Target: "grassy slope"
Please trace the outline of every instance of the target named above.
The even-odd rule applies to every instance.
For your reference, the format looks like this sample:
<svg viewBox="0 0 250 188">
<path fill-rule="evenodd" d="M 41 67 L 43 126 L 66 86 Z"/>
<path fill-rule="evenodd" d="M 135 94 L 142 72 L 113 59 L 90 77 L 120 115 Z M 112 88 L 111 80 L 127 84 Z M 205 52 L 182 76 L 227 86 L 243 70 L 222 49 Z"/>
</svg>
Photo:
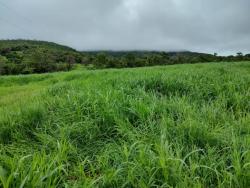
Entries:
<svg viewBox="0 0 250 188">
<path fill-rule="evenodd" d="M 7 187 L 29 186 L 46 187 L 60 186 L 91 187 L 95 186 L 106 187 L 148 187 L 152 186 L 203 187 L 219 186 L 224 187 L 250 187 L 250 62 L 234 63 L 183 65 L 134 69 L 89 71 L 85 70 L 79 70 L 66 73 L 58 73 L 37 75 L 0 77 L 0 186 Z"/>
</svg>

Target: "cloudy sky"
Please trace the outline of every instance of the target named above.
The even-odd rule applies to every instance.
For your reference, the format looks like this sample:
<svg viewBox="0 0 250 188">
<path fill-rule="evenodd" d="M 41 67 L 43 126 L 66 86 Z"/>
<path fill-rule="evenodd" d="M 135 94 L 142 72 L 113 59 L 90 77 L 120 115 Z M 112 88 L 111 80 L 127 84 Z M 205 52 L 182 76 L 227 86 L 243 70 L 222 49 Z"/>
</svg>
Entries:
<svg viewBox="0 0 250 188">
<path fill-rule="evenodd" d="M 56 42 L 70 46 L 80 50 L 90 50 L 94 49 L 113 50 L 164 50 L 168 51 L 179 50 L 186 50 L 212 53 L 217 52 L 222 55 L 233 54 L 239 51 L 246 53 L 250 53 L 250 0 L 0 0 L 0 39 L 14 39 L 18 38 L 44 40 Z"/>
</svg>

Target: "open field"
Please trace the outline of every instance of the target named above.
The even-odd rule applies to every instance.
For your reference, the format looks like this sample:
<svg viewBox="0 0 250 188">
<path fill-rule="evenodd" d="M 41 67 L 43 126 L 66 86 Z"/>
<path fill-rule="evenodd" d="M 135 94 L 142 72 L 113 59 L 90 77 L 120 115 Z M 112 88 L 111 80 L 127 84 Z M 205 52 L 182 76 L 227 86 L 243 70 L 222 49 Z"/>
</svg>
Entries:
<svg viewBox="0 0 250 188">
<path fill-rule="evenodd" d="M 5 188 L 12 187 L 250 187 L 250 62 L 225 63 L 219 63 L 184 65 L 178 65 L 146 68 L 97 70 L 76 70 L 69 72 L 20 76 L 0 76 L 0 186 Z"/>
</svg>

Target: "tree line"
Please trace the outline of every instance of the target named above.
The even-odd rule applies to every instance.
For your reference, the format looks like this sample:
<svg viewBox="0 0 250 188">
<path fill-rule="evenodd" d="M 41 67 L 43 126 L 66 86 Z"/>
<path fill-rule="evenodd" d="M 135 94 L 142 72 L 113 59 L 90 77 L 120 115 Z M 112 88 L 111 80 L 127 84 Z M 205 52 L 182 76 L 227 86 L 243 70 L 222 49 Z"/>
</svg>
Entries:
<svg viewBox="0 0 250 188">
<path fill-rule="evenodd" d="M 244 61 L 250 61 L 250 54 L 243 55 L 241 52 L 237 53 L 234 57 L 233 55 L 227 56 L 218 56 L 215 52 L 213 55 L 209 54 L 189 52 L 145 52 L 116 52 L 120 55 L 116 55 L 115 52 L 110 53 L 108 52 L 103 52 L 99 53 L 89 54 L 89 62 L 95 66 L 93 67 L 100 68 L 115 68 L 138 67 L 149 66 L 162 65 L 185 64 L 203 63 L 206 62 L 221 62 Z"/>
<path fill-rule="evenodd" d="M 5 40 L 0 42 L 0 75 L 22 74 L 41 73 L 60 71 L 70 71 L 75 65 L 80 64 L 84 65 L 89 68 L 116 68 L 139 67 L 161 65 L 168 65 L 190 63 L 217 62 L 246 61 L 250 61 L 250 54 L 243 54 L 240 52 L 235 55 L 225 56 L 218 56 L 217 53 L 212 54 L 198 53 L 185 51 L 183 52 L 168 52 L 146 51 L 105 51 L 101 52 L 97 51 L 87 52 L 80 52 L 68 47 L 49 42 L 37 41 L 15 40 Z"/>
</svg>

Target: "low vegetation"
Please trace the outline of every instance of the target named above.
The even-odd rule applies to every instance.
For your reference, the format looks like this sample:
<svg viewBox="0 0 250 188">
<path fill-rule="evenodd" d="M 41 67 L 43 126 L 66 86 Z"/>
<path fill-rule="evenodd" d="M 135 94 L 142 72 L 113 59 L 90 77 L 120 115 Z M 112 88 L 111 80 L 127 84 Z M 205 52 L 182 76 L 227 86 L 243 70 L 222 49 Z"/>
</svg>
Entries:
<svg viewBox="0 0 250 188">
<path fill-rule="evenodd" d="M 96 70 L 76 70 L 68 72 L 35 75 L 5 76 L 0 77 L 0 186 L 5 188 L 14 187 L 227 187 L 250 187 L 250 62 L 223 62 L 218 63 L 187 65 L 177 65 L 148 68 Z"/>
</svg>

